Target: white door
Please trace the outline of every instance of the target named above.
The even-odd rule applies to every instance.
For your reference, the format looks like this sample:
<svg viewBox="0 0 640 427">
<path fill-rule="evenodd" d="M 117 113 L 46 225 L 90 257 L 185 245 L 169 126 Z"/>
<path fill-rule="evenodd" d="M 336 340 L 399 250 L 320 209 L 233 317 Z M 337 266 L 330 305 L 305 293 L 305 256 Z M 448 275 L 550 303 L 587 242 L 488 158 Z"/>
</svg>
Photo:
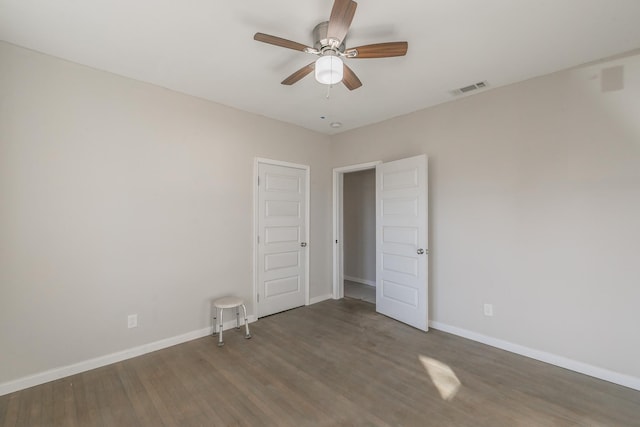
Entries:
<svg viewBox="0 0 640 427">
<path fill-rule="evenodd" d="M 381 164 L 376 167 L 376 252 L 377 256 L 376 269 L 376 311 L 424 331 L 428 329 L 428 309 L 427 214 L 427 159 L 425 155 Z"/>
<path fill-rule="evenodd" d="M 307 170 L 299 168 L 262 163 L 258 163 L 258 228 L 257 272 L 258 290 L 258 316 L 261 317 L 304 305 L 306 301 L 306 280 L 307 258 L 306 254 L 307 230 L 306 224 L 307 212 Z"/>
</svg>

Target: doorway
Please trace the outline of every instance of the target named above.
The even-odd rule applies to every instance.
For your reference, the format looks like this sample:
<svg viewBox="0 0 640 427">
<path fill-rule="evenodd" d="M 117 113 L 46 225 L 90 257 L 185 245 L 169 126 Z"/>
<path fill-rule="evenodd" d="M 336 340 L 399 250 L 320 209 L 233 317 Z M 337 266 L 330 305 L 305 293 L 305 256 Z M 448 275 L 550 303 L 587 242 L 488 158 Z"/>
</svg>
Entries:
<svg viewBox="0 0 640 427">
<path fill-rule="evenodd" d="M 333 299 L 342 299 L 345 295 L 345 279 L 350 277 L 345 270 L 345 261 L 346 251 L 350 249 L 346 243 L 345 210 L 346 201 L 345 188 L 345 174 L 375 169 L 375 306 L 377 312 L 405 323 L 424 331 L 428 331 L 428 228 L 428 205 L 427 158 L 425 154 L 417 156 L 383 163 L 379 161 L 334 169 L 333 177 L 334 215 Z"/>
<path fill-rule="evenodd" d="M 376 237 L 375 223 L 376 219 L 375 192 L 375 168 L 358 171 L 343 174 L 343 247 L 343 289 L 345 297 L 357 299 L 370 303 L 375 304 L 376 300 Z"/>
<path fill-rule="evenodd" d="M 383 162 L 378 161 L 359 164 L 333 169 L 333 215 L 334 219 L 333 224 L 334 233 L 333 286 L 333 299 L 340 299 L 345 296 L 344 289 L 345 274 L 344 255 L 345 232 L 344 219 L 344 182 L 346 174 L 370 171 L 374 172 L 374 186 L 375 184 L 375 167 Z M 373 266 L 375 269 L 375 260 Z M 375 284 L 375 275 L 373 281 Z M 375 240 L 375 233 L 373 237 Z"/>
</svg>

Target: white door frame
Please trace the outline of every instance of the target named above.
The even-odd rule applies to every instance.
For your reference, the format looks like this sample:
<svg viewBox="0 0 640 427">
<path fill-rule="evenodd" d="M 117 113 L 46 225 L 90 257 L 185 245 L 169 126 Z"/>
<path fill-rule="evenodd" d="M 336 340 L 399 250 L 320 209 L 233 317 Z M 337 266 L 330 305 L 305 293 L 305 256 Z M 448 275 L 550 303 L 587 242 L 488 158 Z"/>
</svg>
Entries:
<svg viewBox="0 0 640 427">
<path fill-rule="evenodd" d="M 310 167 L 306 165 L 258 157 L 254 159 L 254 167 L 252 184 L 253 186 L 253 285 L 253 307 L 256 320 L 258 317 L 258 243 L 258 220 L 259 216 L 258 211 L 259 206 L 258 199 L 258 168 L 259 164 L 266 164 L 301 169 L 305 171 L 306 184 L 305 185 L 305 231 L 307 246 L 304 252 L 305 274 L 305 305 L 309 305 L 309 254 L 311 249 L 310 226 Z"/>
<path fill-rule="evenodd" d="M 344 297 L 343 278 L 343 268 L 344 256 L 342 248 L 343 242 L 343 179 L 345 173 L 355 172 L 365 170 L 374 169 L 383 161 L 374 161 L 372 162 L 364 163 L 341 167 L 333 169 L 333 265 L 333 299 L 339 299 Z"/>
</svg>

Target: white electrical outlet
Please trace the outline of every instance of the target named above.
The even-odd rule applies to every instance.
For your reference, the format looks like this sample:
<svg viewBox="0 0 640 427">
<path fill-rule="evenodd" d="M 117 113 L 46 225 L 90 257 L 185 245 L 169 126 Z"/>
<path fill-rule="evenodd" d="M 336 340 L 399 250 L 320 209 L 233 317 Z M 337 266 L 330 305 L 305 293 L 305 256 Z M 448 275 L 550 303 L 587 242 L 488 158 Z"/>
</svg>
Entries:
<svg viewBox="0 0 640 427">
<path fill-rule="evenodd" d="M 133 315 L 128 315 L 128 328 L 134 328 L 138 326 L 138 319 L 137 314 L 131 314 Z"/>
<path fill-rule="evenodd" d="M 492 304 L 484 304 L 484 315 L 487 316 L 493 316 L 493 308 Z"/>
</svg>

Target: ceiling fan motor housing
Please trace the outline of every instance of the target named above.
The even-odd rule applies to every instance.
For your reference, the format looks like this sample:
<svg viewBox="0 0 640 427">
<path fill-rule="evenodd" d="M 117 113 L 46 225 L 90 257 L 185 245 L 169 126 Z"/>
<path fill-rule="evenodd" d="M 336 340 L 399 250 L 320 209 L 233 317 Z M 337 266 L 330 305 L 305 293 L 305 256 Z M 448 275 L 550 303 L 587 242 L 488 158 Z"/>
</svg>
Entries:
<svg viewBox="0 0 640 427">
<path fill-rule="evenodd" d="M 327 31 L 329 22 L 325 21 L 318 24 L 314 29 L 312 33 L 314 42 L 314 48 L 321 52 L 321 54 L 325 54 L 326 51 L 333 51 L 331 52 L 326 52 L 329 54 L 343 53 L 345 49 L 345 44 L 346 36 L 339 45 L 336 46 L 336 41 L 330 40 L 327 36 Z"/>
</svg>

